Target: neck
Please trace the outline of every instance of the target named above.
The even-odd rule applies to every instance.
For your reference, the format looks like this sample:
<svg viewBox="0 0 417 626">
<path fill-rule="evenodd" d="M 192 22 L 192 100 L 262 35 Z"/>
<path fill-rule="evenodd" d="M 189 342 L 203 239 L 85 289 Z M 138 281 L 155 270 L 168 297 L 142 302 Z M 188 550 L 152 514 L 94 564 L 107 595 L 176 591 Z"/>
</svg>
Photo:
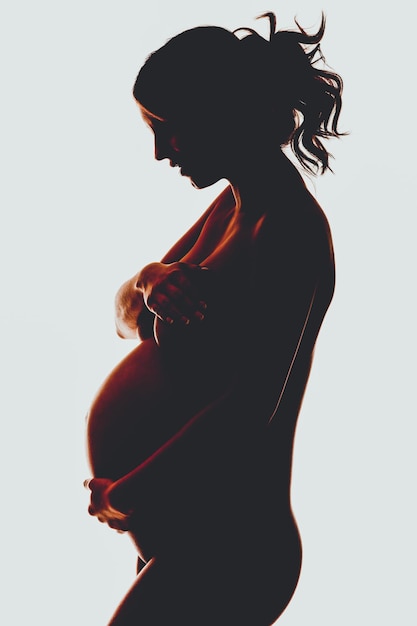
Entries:
<svg viewBox="0 0 417 626">
<path fill-rule="evenodd" d="M 236 173 L 228 178 L 235 198 L 237 212 L 259 214 L 263 213 L 271 206 L 271 198 L 275 201 L 285 197 L 289 192 L 301 187 L 305 188 L 305 184 L 301 175 L 288 158 L 280 151 L 264 156 L 257 153 L 253 159 L 239 158 L 240 166 L 236 168 Z"/>
</svg>

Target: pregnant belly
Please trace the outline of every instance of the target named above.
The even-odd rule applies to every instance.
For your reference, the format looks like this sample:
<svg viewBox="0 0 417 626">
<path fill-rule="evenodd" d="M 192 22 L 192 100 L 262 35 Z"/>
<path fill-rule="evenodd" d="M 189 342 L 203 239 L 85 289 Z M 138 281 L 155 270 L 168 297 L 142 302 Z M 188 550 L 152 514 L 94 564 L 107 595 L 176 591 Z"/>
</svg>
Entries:
<svg viewBox="0 0 417 626">
<path fill-rule="evenodd" d="M 134 349 L 113 369 L 96 394 L 87 417 L 87 449 L 90 466 L 94 476 L 105 477 L 116 480 L 136 467 L 178 431 L 198 411 L 202 409 L 220 389 L 214 371 L 211 376 L 206 368 L 202 369 L 197 364 L 177 355 L 175 359 L 159 348 L 153 339 L 147 339 Z"/>
<path fill-rule="evenodd" d="M 169 439 L 224 388 L 224 376 L 219 375 L 220 370 L 195 360 L 190 359 L 190 351 L 180 351 L 180 346 L 166 351 L 159 347 L 153 339 L 147 339 L 129 353 L 113 370 L 102 384 L 93 400 L 87 419 L 87 449 L 92 475 L 117 480 L 139 465 Z M 140 512 L 138 525 L 132 517 L 133 526 L 131 536 L 144 560 L 148 560 L 157 550 L 166 549 L 167 545 L 184 543 L 184 518 L 186 511 L 176 510 L 175 516 L 172 509 L 166 514 L 165 503 L 161 503 L 161 510 L 153 511 L 150 520 Z"/>
<path fill-rule="evenodd" d="M 137 346 L 115 367 L 98 390 L 90 408 L 87 421 L 87 446 L 90 465 L 94 476 L 117 480 L 138 466 L 168 440 L 198 412 L 223 392 L 230 373 L 230 361 L 215 359 L 215 349 L 202 363 L 200 350 L 194 351 L 171 344 L 169 351 L 160 348 L 153 339 L 147 339 Z M 159 552 L 171 550 L 173 546 L 182 551 L 187 544 L 194 545 L 194 531 L 199 536 L 201 524 L 209 524 L 213 548 L 223 542 L 223 527 L 226 517 L 233 526 L 235 536 L 237 519 L 242 529 L 241 545 L 246 543 L 252 531 L 261 520 L 261 505 L 272 495 L 262 476 L 262 463 L 256 461 L 254 467 L 259 466 L 260 480 L 253 475 L 254 458 L 251 462 L 238 484 L 229 489 L 230 479 L 224 481 L 224 492 L 220 489 L 215 491 L 216 502 L 211 505 L 212 492 L 196 499 L 194 492 L 183 497 L 177 489 L 175 503 L 162 501 L 157 509 L 149 512 L 141 511 L 132 518 L 131 536 L 144 560 Z M 288 507 L 286 496 L 290 462 L 279 470 L 284 483 L 277 518 L 287 517 Z M 259 498 L 259 506 L 252 506 L 255 517 L 250 517 L 247 508 L 248 497 L 252 503 Z M 248 495 L 249 484 L 254 484 L 255 494 Z M 274 492 L 277 499 L 277 486 L 274 482 Z M 247 525 L 242 524 L 242 516 L 248 521 Z M 201 501 L 201 513 L 196 504 Z M 223 516 L 217 515 L 220 507 Z M 261 483 L 266 489 L 258 489 Z M 242 504 L 242 514 L 238 513 Z"/>
</svg>

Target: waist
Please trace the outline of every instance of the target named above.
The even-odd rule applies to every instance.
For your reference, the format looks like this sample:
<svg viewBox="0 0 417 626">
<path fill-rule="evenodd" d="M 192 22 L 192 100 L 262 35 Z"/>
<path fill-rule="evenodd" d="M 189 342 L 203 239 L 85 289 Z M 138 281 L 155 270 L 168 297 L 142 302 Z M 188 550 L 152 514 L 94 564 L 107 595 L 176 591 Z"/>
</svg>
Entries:
<svg viewBox="0 0 417 626">
<path fill-rule="evenodd" d="M 240 473 L 233 471 L 229 475 L 215 476 L 209 485 L 196 481 L 200 485 L 198 490 L 191 479 L 191 486 L 182 484 L 176 492 L 164 493 L 161 499 L 156 495 L 151 507 L 133 514 L 130 535 L 144 561 L 148 561 L 152 556 L 175 554 L 179 557 L 194 552 L 205 551 L 220 555 L 227 551 L 246 551 L 261 553 L 267 544 L 297 534 L 297 527 L 290 505 L 288 480 L 283 476 L 269 476 L 266 482 L 261 473 L 251 472 L 253 458 Z"/>
<path fill-rule="evenodd" d="M 210 558 L 221 557 L 226 553 L 247 553 L 253 556 L 259 556 L 272 549 L 274 545 L 287 545 L 290 539 L 299 537 L 298 527 L 291 510 L 286 504 L 276 508 L 273 515 L 269 515 L 270 507 L 266 507 L 263 513 L 258 509 L 256 516 L 254 511 L 248 514 L 251 504 L 246 502 L 244 507 L 237 507 L 232 515 L 218 508 L 218 502 L 214 502 L 213 506 L 216 510 L 205 516 L 187 515 L 183 510 L 181 516 L 177 514 L 154 520 L 148 526 L 143 520 L 136 522 L 128 533 L 142 560 L 147 563 L 152 557 L 169 556 L 180 559 L 187 555 L 206 553 Z M 280 515 L 276 513 L 280 507 Z"/>
</svg>

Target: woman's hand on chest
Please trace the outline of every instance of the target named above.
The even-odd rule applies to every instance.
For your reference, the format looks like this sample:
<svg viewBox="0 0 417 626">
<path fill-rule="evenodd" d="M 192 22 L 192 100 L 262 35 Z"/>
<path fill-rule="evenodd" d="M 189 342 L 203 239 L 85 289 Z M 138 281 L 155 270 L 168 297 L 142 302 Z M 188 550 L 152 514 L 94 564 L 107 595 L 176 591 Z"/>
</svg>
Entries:
<svg viewBox="0 0 417 626">
<path fill-rule="evenodd" d="M 187 325 L 193 321 L 203 321 L 205 314 L 206 305 L 198 288 L 198 281 L 195 276 L 206 269 L 199 266 L 199 265 L 181 262 L 167 263 L 152 263 L 144 267 L 138 276 L 137 285 L 142 292 L 145 306 L 161 320 L 170 324 L 177 322 Z"/>
</svg>

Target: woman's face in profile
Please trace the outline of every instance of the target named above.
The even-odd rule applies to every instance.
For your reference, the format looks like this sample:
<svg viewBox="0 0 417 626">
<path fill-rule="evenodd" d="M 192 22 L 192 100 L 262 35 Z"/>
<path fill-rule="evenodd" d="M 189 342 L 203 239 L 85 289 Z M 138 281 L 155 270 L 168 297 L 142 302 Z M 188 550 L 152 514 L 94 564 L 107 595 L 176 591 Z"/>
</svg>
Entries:
<svg viewBox="0 0 417 626">
<path fill-rule="evenodd" d="M 177 123 L 166 120 L 154 114 L 139 103 L 140 111 L 143 119 L 154 135 L 154 155 L 156 160 L 169 159 L 171 167 L 179 166 L 181 175 L 190 178 L 192 185 L 197 188 L 205 188 L 217 182 L 225 175 L 220 173 L 221 151 L 220 143 L 209 130 L 208 126 L 200 121 L 199 123 L 188 122 Z"/>
</svg>

